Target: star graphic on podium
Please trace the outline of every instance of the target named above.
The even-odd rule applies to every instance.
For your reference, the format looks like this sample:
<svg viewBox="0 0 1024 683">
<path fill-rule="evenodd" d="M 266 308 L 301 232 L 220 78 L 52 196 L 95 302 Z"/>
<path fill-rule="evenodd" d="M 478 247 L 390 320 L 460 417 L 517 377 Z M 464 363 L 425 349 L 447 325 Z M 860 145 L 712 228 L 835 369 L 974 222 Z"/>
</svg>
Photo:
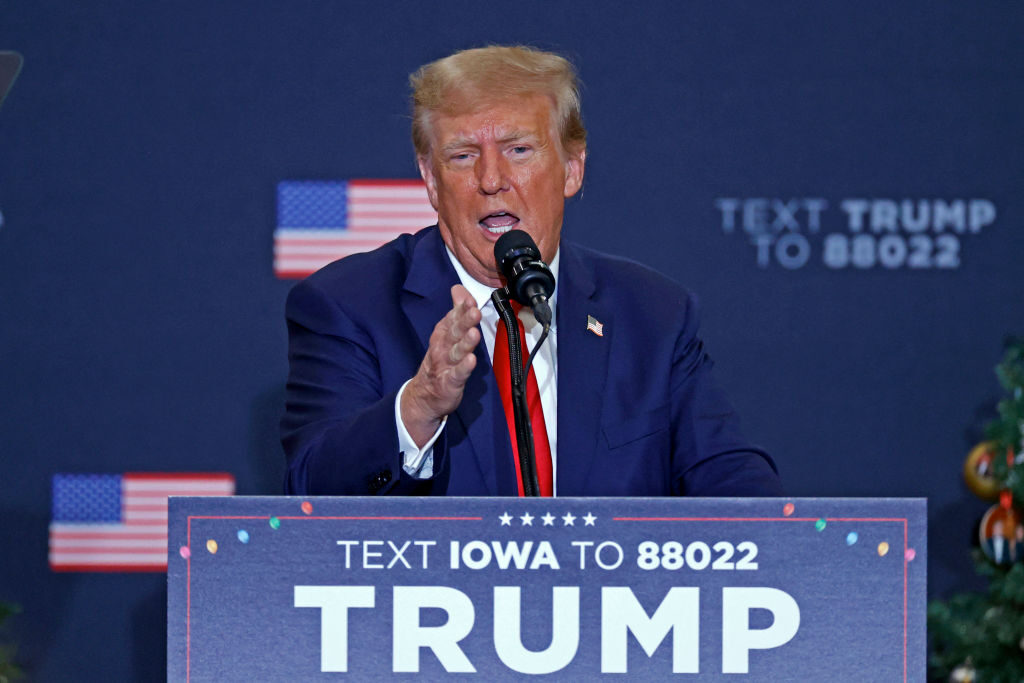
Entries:
<svg viewBox="0 0 1024 683">
<path fill-rule="evenodd" d="M 511 526 L 512 516 L 507 513 L 507 511 L 502 515 L 498 517 L 500 521 L 502 526 Z"/>
<path fill-rule="evenodd" d="M 589 512 L 588 511 L 587 515 L 582 518 L 585 522 L 585 526 L 594 526 L 594 522 L 598 519 Z"/>
<path fill-rule="evenodd" d="M 570 513 L 566 513 L 562 518 L 564 526 L 573 526 L 575 521 L 576 517 Z"/>
<path fill-rule="evenodd" d="M 534 517 L 527 512 L 520 516 L 521 521 L 523 526 L 532 526 L 532 522 Z"/>
<path fill-rule="evenodd" d="M 555 517 L 548 512 L 541 517 L 544 526 L 553 526 Z"/>
</svg>

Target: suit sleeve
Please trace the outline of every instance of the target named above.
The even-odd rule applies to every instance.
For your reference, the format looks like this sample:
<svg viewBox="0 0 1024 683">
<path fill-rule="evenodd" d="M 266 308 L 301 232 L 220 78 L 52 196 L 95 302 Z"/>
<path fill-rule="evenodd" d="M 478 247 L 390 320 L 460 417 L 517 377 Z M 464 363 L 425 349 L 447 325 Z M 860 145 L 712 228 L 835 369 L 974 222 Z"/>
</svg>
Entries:
<svg viewBox="0 0 1024 683">
<path fill-rule="evenodd" d="M 353 321 L 334 299 L 308 280 L 300 283 L 291 291 L 286 305 L 289 345 L 289 376 L 286 395 L 286 408 L 282 423 L 282 442 L 287 458 L 285 493 L 295 495 L 428 494 L 431 481 L 415 479 L 404 472 L 395 425 L 395 404 L 397 389 L 384 391 L 376 346 L 372 336 Z"/>
<path fill-rule="evenodd" d="M 687 297 L 681 331 L 676 341 L 671 372 L 671 403 L 674 461 L 673 494 L 692 496 L 779 496 L 784 495 L 775 464 L 768 454 L 745 439 L 740 430 L 738 416 L 713 377 L 713 362 L 708 355 L 698 334 L 699 322 L 699 309 L 696 297 L 691 294 Z"/>
</svg>

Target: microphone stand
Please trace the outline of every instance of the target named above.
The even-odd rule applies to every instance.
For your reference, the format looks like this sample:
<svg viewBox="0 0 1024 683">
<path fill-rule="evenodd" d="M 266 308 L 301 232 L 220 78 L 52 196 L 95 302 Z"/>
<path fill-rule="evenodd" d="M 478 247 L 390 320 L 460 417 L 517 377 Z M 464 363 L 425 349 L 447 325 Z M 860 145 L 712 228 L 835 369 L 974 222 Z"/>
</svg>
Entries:
<svg viewBox="0 0 1024 683">
<path fill-rule="evenodd" d="M 509 301 L 507 288 L 500 288 L 493 292 L 491 298 L 496 310 L 507 333 L 509 352 L 513 410 L 521 480 L 525 496 L 540 496 L 535 461 L 534 438 L 527 402 L 526 389 L 527 384 L 523 366 L 522 347 L 518 321 Z"/>
</svg>

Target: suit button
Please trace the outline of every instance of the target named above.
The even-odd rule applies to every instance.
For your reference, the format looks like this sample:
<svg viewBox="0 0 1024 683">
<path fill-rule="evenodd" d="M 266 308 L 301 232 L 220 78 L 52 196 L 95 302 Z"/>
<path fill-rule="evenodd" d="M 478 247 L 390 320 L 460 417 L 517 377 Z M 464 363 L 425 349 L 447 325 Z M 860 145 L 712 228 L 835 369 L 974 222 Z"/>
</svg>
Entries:
<svg viewBox="0 0 1024 683">
<path fill-rule="evenodd" d="M 368 486 L 370 493 L 376 493 L 379 491 L 391 481 L 392 477 L 391 469 L 387 468 L 370 477 L 368 482 Z"/>
</svg>

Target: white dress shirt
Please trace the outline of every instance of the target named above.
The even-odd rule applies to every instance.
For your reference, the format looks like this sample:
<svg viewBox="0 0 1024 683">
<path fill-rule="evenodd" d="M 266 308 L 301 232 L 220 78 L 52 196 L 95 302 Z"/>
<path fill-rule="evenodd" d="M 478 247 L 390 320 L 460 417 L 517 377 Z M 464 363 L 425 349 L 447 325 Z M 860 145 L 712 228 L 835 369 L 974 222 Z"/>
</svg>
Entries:
<svg viewBox="0 0 1024 683">
<path fill-rule="evenodd" d="M 557 433 L 557 337 L 556 324 L 553 322 L 546 340 L 533 362 L 532 370 L 537 380 L 549 443 L 552 463 L 552 481 L 556 482 L 557 462 L 556 455 Z M 408 474 L 418 478 L 430 478 L 433 474 L 433 458 L 432 447 L 444 428 L 448 417 L 443 418 L 440 426 L 423 448 L 418 448 L 401 419 L 401 399 L 408 380 L 399 391 L 395 405 L 395 417 L 400 449 L 403 454 L 403 467 Z M 480 327 L 489 358 L 493 361 L 498 315 L 490 299 L 492 288 L 472 278 L 450 250 L 446 248 L 447 253 L 462 283 L 477 303 L 482 315 Z M 542 326 L 535 319 L 529 307 L 524 307 L 519 314 L 525 329 L 525 344 L 528 351 L 532 350 L 542 334 Z M 559 256 L 557 252 L 549 266 L 557 281 Z M 554 319 L 558 288 L 549 301 Z"/>
</svg>

